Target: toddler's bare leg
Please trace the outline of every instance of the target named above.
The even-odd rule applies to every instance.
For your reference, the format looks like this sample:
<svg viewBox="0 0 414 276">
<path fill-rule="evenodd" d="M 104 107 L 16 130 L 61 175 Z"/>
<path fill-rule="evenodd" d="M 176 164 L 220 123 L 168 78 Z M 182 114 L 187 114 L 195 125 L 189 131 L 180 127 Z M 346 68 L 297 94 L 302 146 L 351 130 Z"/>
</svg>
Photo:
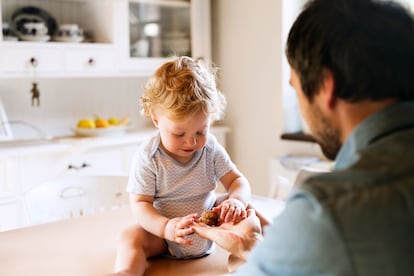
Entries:
<svg viewBox="0 0 414 276">
<path fill-rule="evenodd" d="M 121 234 L 118 241 L 116 261 L 115 262 L 115 274 L 111 275 L 119 275 L 132 276 L 143 275 L 147 267 L 147 258 L 158 255 L 167 251 L 167 246 L 164 240 L 149 233 L 139 226 L 135 225 L 124 230 Z"/>
</svg>

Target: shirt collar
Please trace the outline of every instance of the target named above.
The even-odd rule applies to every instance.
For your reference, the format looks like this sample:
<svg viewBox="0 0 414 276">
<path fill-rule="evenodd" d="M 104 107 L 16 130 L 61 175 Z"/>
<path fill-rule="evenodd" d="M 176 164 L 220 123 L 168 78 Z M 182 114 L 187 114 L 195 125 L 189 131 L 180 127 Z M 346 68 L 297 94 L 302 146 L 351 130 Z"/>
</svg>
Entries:
<svg viewBox="0 0 414 276">
<path fill-rule="evenodd" d="M 352 132 L 342 147 L 336 159 L 334 170 L 345 169 L 359 159 L 358 152 L 372 143 L 398 130 L 410 127 L 414 127 L 414 101 L 407 102 L 403 102 L 392 105 L 382 110 L 371 115 L 362 121 Z"/>
</svg>

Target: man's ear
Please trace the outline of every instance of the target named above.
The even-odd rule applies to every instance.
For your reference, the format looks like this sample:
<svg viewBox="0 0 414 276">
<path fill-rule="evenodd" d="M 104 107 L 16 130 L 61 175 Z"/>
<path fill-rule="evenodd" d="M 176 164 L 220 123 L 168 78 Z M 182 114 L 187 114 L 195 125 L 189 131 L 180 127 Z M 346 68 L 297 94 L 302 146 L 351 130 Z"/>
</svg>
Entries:
<svg viewBox="0 0 414 276">
<path fill-rule="evenodd" d="M 336 97 L 334 93 L 335 87 L 335 82 L 333 74 L 331 70 L 326 68 L 324 68 L 322 74 L 323 72 L 323 80 L 322 91 L 324 94 L 324 102 L 325 106 L 329 109 L 331 109 L 335 106 L 336 102 Z"/>
</svg>

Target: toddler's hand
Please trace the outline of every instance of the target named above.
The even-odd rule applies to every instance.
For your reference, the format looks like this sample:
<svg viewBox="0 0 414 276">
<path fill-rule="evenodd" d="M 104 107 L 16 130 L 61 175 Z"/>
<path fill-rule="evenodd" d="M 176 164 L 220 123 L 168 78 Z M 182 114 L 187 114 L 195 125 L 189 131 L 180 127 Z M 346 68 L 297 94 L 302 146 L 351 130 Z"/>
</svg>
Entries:
<svg viewBox="0 0 414 276">
<path fill-rule="evenodd" d="M 164 234 L 164 238 L 170 241 L 172 241 L 181 244 L 191 245 L 193 243 L 190 241 L 185 239 L 184 237 L 188 235 L 193 233 L 194 231 L 191 226 L 193 226 L 194 223 L 197 217 L 197 214 L 192 214 L 184 217 L 179 217 L 170 219 L 167 223 L 165 227 Z"/>
<path fill-rule="evenodd" d="M 220 213 L 220 221 L 226 223 L 230 222 L 237 223 L 246 218 L 246 210 L 244 204 L 239 200 L 230 198 L 222 202 L 218 207 L 214 207 L 213 210 Z"/>
</svg>

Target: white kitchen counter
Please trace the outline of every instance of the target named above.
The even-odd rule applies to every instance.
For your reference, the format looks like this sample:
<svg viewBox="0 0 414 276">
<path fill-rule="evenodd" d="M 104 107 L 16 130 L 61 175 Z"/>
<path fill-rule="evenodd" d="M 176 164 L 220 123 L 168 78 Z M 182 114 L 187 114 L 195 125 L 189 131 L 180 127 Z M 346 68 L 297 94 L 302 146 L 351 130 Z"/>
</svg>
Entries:
<svg viewBox="0 0 414 276">
<path fill-rule="evenodd" d="M 50 140 L 43 139 L 17 142 L 13 144 L 13 142 L 0 142 L 0 159 L 5 158 L 21 156 L 31 156 L 34 154 L 43 154 L 61 151 L 74 151 L 79 152 L 88 150 L 94 148 L 116 146 L 132 144 L 137 144 L 151 136 L 156 132 L 156 128 L 146 128 L 148 129 L 131 130 L 124 133 L 102 136 L 85 137 L 77 136 L 73 136 L 57 137 Z M 212 133 L 218 137 L 219 141 L 222 140 L 226 133 L 229 132 L 229 128 L 222 126 L 218 126 L 211 129 Z"/>
<path fill-rule="evenodd" d="M 14 143 L 12 141 L 8 142 L 0 142 L 0 158 L 14 157 L 19 156 L 32 155 L 37 153 L 42 154 L 60 151 L 66 151 L 75 150 L 79 152 L 80 149 L 85 150 L 92 148 L 123 145 L 130 144 L 139 143 L 147 138 L 157 130 L 150 128 L 147 129 L 129 131 L 124 133 L 111 135 L 90 137 L 72 136 L 58 137 L 48 140 L 44 139 L 23 141 L 18 141 Z"/>
</svg>

